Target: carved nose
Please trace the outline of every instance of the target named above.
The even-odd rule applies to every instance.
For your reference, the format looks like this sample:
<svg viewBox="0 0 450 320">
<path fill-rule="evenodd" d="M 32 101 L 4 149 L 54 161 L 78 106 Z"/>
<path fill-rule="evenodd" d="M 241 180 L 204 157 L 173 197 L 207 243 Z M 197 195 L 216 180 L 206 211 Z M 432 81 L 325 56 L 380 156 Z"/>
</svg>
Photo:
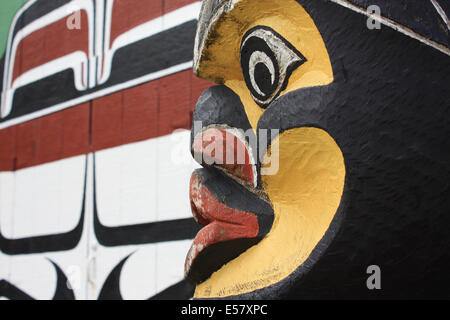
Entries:
<svg viewBox="0 0 450 320">
<path fill-rule="evenodd" d="M 193 125 L 193 128 L 201 129 L 213 125 L 222 125 L 230 127 L 239 128 L 245 130 L 252 129 L 239 96 L 233 91 L 224 85 L 219 85 L 211 87 L 204 91 L 198 100 L 193 115 L 193 124 L 197 123 L 201 123 L 201 127 Z M 194 136 L 190 137 L 193 138 L 198 132 L 193 132 Z"/>
<path fill-rule="evenodd" d="M 207 165 L 212 165 L 224 171 L 228 174 L 234 177 L 250 184 L 255 188 L 257 184 L 256 162 L 253 156 L 245 139 L 237 129 L 229 129 L 209 128 L 198 134 L 194 139 L 193 148 L 194 157 L 200 164 Z"/>
<path fill-rule="evenodd" d="M 221 85 L 208 88 L 200 97 L 195 108 L 193 116 L 193 122 L 191 134 L 191 151 L 193 156 L 197 162 L 206 167 L 215 167 L 231 176 L 243 184 L 250 185 L 255 188 L 258 183 L 257 175 L 258 167 L 256 153 L 256 136 L 252 129 L 239 96 L 226 86 Z"/>
</svg>

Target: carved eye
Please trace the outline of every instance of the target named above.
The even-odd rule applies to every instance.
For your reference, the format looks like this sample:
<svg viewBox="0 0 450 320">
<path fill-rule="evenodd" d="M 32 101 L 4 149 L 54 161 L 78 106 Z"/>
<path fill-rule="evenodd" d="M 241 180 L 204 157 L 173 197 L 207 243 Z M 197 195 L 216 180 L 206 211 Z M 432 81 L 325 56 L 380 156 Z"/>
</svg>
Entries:
<svg viewBox="0 0 450 320">
<path fill-rule="evenodd" d="M 246 84 L 255 102 L 262 107 L 265 108 L 274 100 L 278 97 L 280 93 L 286 88 L 289 78 L 293 71 L 306 62 L 306 58 L 284 38 L 269 27 L 257 26 L 248 31 L 243 38 L 240 55 L 241 65 Z"/>
</svg>

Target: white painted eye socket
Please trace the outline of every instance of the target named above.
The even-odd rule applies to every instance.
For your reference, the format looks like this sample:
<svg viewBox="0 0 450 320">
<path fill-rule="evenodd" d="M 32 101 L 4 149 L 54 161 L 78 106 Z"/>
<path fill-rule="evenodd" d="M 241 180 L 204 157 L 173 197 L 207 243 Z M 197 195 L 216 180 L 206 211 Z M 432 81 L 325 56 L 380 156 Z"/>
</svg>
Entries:
<svg viewBox="0 0 450 320">
<path fill-rule="evenodd" d="M 264 64 L 270 73 L 271 86 L 272 85 L 274 85 L 275 79 L 275 68 L 274 64 L 267 54 L 261 51 L 254 51 L 251 56 L 250 58 L 249 65 L 249 74 L 252 86 L 261 96 L 265 96 L 265 93 L 261 91 L 261 89 L 257 83 L 255 77 L 255 72 L 256 66 L 260 63 Z"/>
<path fill-rule="evenodd" d="M 248 31 L 242 41 L 240 57 L 243 76 L 249 90 L 255 102 L 264 108 L 274 101 L 286 87 L 290 76 L 292 72 L 306 61 L 306 58 L 284 38 L 269 27 L 259 26 Z"/>
</svg>

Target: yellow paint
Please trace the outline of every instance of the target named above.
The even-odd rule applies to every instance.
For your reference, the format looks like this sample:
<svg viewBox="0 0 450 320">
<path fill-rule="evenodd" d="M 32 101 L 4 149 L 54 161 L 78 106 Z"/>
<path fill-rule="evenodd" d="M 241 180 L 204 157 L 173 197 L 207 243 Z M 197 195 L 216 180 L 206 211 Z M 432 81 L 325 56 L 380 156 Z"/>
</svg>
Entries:
<svg viewBox="0 0 450 320">
<path fill-rule="evenodd" d="M 233 10 L 219 19 L 213 27 L 210 33 L 214 38 L 205 48 L 199 65 L 198 74 L 202 78 L 227 85 L 240 96 L 251 124 L 255 130 L 258 121 L 264 110 L 255 103 L 248 90 L 243 77 L 240 64 L 240 47 L 243 35 L 252 27 L 260 25 L 270 27 L 280 34 L 303 54 L 308 61 L 293 72 L 289 80 L 288 85 L 281 95 L 291 91 L 306 87 L 326 85 L 332 82 L 334 78 L 331 64 L 326 47 L 318 30 L 309 14 L 295 0 L 241 0 L 235 6 Z"/>
<path fill-rule="evenodd" d="M 272 143 L 278 143 L 279 147 L 280 163 L 279 172 L 275 175 L 262 177 L 264 188 L 274 206 L 275 219 L 271 232 L 257 245 L 251 248 L 213 274 L 208 280 L 197 286 L 195 294 L 196 298 L 221 297 L 240 294 L 256 290 L 280 281 L 288 276 L 307 259 L 328 228 L 338 208 L 344 187 L 345 173 L 344 159 L 339 147 L 328 133 L 318 128 L 296 128 L 283 133 Z"/>
<path fill-rule="evenodd" d="M 252 247 L 235 259 L 229 262 L 196 288 L 195 297 L 200 298 L 225 297 L 250 292 L 270 285 L 285 279 L 306 260 L 329 227 L 339 205 L 344 187 L 345 173 L 344 159 L 339 147 L 329 134 L 319 128 L 297 128 L 282 133 L 272 144 L 277 143 L 279 147 L 279 169 L 277 174 L 262 176 L 263 186 L 274 207 L 275 218 L 272 230 L 258 245 Z M 333 81 L 333 74 L 330 60 L 323 40 L 313 21 L 306 11 L 295 0 L 242 0 L 237 3 L 232 11 L 221 17 L 211 30 L 213 41 L 208 42 L 204 49 L 198 71 L 200 77 L 225 84 L 240 96 L 251 125 L 255 129 L 264 110 L 255 103 L 247 88 L 241 71 L 239 55 L 241 40 L 246 31 L 257 25 L 269 26 L 281 35 L 294 46 L 307 58 L 307 62 L 294 71 L 289 80 L 287 88 L 281 94 L 306 87 L 326 85 Z M 266 155 L 266 159 L 271 159 L 270 155 Z"/>
</svg>

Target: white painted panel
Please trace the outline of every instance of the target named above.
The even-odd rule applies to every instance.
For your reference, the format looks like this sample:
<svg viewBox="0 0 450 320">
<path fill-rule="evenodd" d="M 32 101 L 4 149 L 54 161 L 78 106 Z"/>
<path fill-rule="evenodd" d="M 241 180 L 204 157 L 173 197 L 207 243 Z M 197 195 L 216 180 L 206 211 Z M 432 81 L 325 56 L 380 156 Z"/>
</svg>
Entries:
<svg viewBox="0 0 450 320">
<path fill-rule="evenodd" d="M 169 220 L 185 218 L 192 218 L 189 196 L 189 183 L 192 173 L 195 169 L 200 167 L 192 158 L 190 151 L 190 131 L 177 131 L 179 132 L 165 138 L 158 146 L 158 161 L 157 180 L 158 184 L 157 193 L 158 200 L 157 205 L 158 220 Z"/>
<path fill-rule="evenodd" d="M 157 264 L 157 280 L 156 285 L 158 293 L 159 292 L 184 279 L 184 267 L 185 259 L 193 240 L 184 240 L 184 241 L 160 243 L 156 244 Z"/>
<path fill-rule="evenodd" d="M 11 263 L 9 257 L 5 255 L 0 251 L 0 280 L 5 279 L 6 281 L 9 277 L 11 269 Z"/>
<path fill-rule="evenodd" d="M 35 299 L 42 300 L 48 300 L 54 298 L 57 282 L 57 277 L 56 270 L 50 260 L 57 264 L 67 278 L 74 293 L 76 299 L 86 299 L 87 271 L 87 254 L 86 237 L 84 236 L 77 247 L 73 250 L 69 251 L 15 256 L 7 256 L 0 253 L 0 280 L 4 279 L 28 295 Z"/>
<path fill-rule="evenodd" d="M 57 252 L 47 252 L 34 254 L 6 255 L 0 252 L 0 280 L 5 280 L 33 298 L 41 300 L 52 299 L 55 295 L 57 275 L 55 268 L 50 261 L 55 262 L 68 279 L 72 287 L 76 299 L 87 299 L 87 291 L 88 239 L 92 221 L 92 199 L 90 195 L 92 189 L 88 182 L 87 191 L 84 226 L 82 235 L 76 247 L 70 250 Z M 58 224 L 50 225 L 57 228 L 50 230 L 48 226 L 43 225 L 45 221 L 36 219 L 35 233 L 40 232 L 46 234 L 60 233 L 72 228 L 78 223 L 82 199 L 82 188 L 84 183 L 85 163 L 85 156 L 64 160 L 59 163 L 49 164 L 49 167 L 35 171 L 36 176 L 42 177 L 46 174 L 59 176 L 59 182 L 55 189 L 60 189 L 59 198 L 67 207 L 61 209 L 59 213 L 53 212 L 54 217 L 48 214 L 47 218 L 59 220 Z M 2 174 L 0 181 L 12 175 L 14 180 L 18 178 L 15 174 Z M 36 215 L 44 214 L 38 202 Z M 13 223 L 22 227 L 23 222 L 16 218 Z M 50 188 L 42 188 L 36 190 L 42 194 Z M 88 177 L 91 173 L 92 169 L 88 165 Z M 1 189 L 0 195 L 5 196 L 4 189 Z M 42 181 L 51 181 L 44 177 Z M 5 208 L 3 201 L 0 207 Z M 22 193 L 24 188 L 18 188 Z M 51 187 L 50 191 L 55 192 Z M 27 170 L 29 175 L 31 170 Z M 33 207 L 32 203 L 28 206 Z M 92 163 L 91 157 L 89 163 Z M 19 171 L 20 175 L 24 173 Z"/>
<path fill-rule="evenodd" d="M 1 172 L 0 175 L 0 231 L 3 235 L 7 234 L 12 235 L 14 231 L 14 217 L 13 213 L 14 203 L 14 197 L 15 183 L 14 174 L 11 172 Z"/>
<path fill-rule="evenodd" d="M 97 206 L 101 223 L 110 227 L 177 219 L 191 217 L 188 192 L 190 175 L 198 166 L 191 157 L 189 151 L 189 131 L 185 130 L 171 135 L 126 145 L 102 151 L 96 153 L 96 160 Z"/>
<path fill-rule="evenodd" d="M 122 296 L 126 300 L 142 300 L 147 299 L 154 295 L 157 291 L 156 283 L 157 277 L 156 260 L 157 258 L 155 245 L 147 245 L 147 246 L 140 248 L 129 258 L 124 266 L 120 282 Z"/>
<path fill-rule="evenodd" d="M 76 248 L 68 251 L 16 256 L 7 256 L 0 253 L 0 280 L 5 279 L 34 298 L 41 299 L 52 299 L 56 288 L 56 272 L 48 258 L 58 264 L 74 287 L 76 299 L 97 299 L 106 279 L 123 258 L 132 254 L 124 266 L 120 281 L 120 291 L 124 299 L 147 299 L 182 280 L 184 261 L 192 240 L 168 242 L 154 244 L 112 247 L 105 247 L 97 243 L 92 224 L 92 200 L 93 184 L 92 167 L 88 171 L 85 220 L 82 238 Z M 153 222 L 191 216 L 188 195 L 188 184 L 191 173 L 198 165 L 194 163 L 189 154 L 189 132 L 185 131 L 168 136 L 100 152 L 96 155 L 98 171 L 97 184 L 104 187 L 98 196 L 102 223 L 109 218 L 111 225 L 126 225 L 148 221 L 149 208 L 154 208 Z M 0 178 L 0 222 L 18 227 L 6 234 L 15 238 L 37 234 L 49 234 L 67 231 L 75 226 L 79 218 L 84 178 L 85 156 L 23 170 L 16 173 L 1 173 Z M 19 198 L 19 191 L 28 204 L 15 205 Z M 90 167 L 92 164 L 92 155 L 88 155 Z M 104 212 L 117 214 L 109 217 Z M 36 209 L 25 212 L 26 207 Z M 109 211 L 102 211 L 104 205 Z M 148 200 L 157 199 L 156 203 Z M 35 213 L 27 216 L 28 212 Z"/>
<path fill-rule="evenodd" d="M 12 239 L 43 235 L 47 235 L 68 232 L 76 226 L 80 217 L 83 195 L 85 164 L 85 156 L 79 156 L 16 171 L 13 175 L 13 179 L 6 174 L 2 174 L 2 181 L 1 198 L 6 197 L 6 201 L 0 203 L 0 209 L 2 213 L 0 217 L 0 226 L 3 236 Z M 10 190 L 13 190 L 13 204 L 11 207 Z M 3 213 L 11 211 L 11 215 Z"/>
<path fill-rule="evenodd" d="M 155 140 L 148 140 L 148 141 L 121 146 L 96 153 L 96 192 L 98 213 L 102 224 L 109 226 L 116 226 L 143 223 L 156 220 L 156 185 L 155 181 L 156 169 L 156 165 Z"/>
</svg>

